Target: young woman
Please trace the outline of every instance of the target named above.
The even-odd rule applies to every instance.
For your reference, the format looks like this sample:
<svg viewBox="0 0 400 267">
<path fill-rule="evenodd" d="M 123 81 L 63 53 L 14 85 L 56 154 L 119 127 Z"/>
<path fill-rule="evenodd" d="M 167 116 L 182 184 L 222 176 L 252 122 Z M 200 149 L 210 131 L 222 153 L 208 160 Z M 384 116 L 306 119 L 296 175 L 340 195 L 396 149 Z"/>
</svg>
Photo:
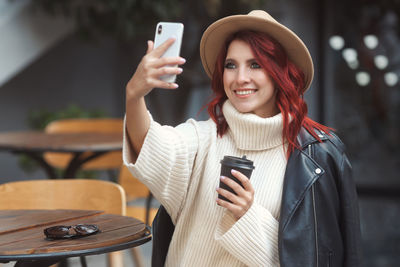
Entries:
<svg viewBox="0 0 400 267">
<path fill-rule="evenodd" d="M 150 40 L 146 54 L 126 87 L 126 132 L 124 140 L 124 161 L 134 175 L 145 183 L 162 205 L 153 226 L 153 266 L 356 266 L 360 266 L 360 230 L 355 186 L 350 173 L 351 168 L 340 140 L 328 128 L 313 121 L 307 117 L 307 107 L 302 95 L 310 86 L 313 76 L 313 64 L 307 48 L 294 33 L 276 21 L 266 12 L 257 10 L 245 15 L 229 16 L 214 23 L 204 32 L 200 46 L 200 53 L 205 70 L 212 79 L 212 89 L 215 95 L 208 108 L 211 119 L 204 121 L 190 120 L 176 127 L 162 126 L 153 120 L 145 105 L 144 96 L 154 88 L 176 89 L 178 84 L 162 82 L 158 77 L 167 74 L 181 74 L 182 68 L 167 66 L 184 64 L 183 58 L 159 58 L 174 40 L 169 40 L 155 50 Z M 232 175 L 242 183 L 243 187 L 229 178 L 220 177 L 220 161 L 225 155 L 241 157 L 245 155 L 254 162 L 255 168 L 250 179 L 240 172 L 232 171 Z M 218 187 L 221 181 L 232 188 L 236 194 Z M 219 194 L 227 198 L 230 202 L 217 198 Z"/>
</svg>

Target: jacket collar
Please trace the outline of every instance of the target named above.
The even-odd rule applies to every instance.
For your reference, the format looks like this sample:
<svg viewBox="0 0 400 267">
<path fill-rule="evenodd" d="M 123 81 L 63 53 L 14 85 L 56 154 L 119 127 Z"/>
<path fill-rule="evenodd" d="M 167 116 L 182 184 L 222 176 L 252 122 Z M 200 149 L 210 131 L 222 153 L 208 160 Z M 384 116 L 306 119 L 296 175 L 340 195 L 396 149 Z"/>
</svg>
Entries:
<svg viewBox="0 0 400 267">
<path fill-rule="evenodd" d="M 301 127 L 300 131 L 297 137 L 297 141 L 299 145 L 303 150 L 310 144 L 320 142 L 303 127 Z M 315 131 L 316 135 L 322 140 L 320 141 L 326 141 L 328 138 L 327 134 L 323 132 L 316 130 Z"/>
<path fill-rule="evenodd" d="M 309 145 L 319 142 L 316 138 L 311 135 L 307 130 L 302 127 L 298 135 L 297 139 L 300 149 L 295 149 L 292 153 L 288 161 L 284 178 L 281 209 L 280 220 L 280 228 L 279 232 L 282 233 L 285 229 L 292 216 L 303 199 L 307 191 L 312 185 L 325 171 L 309 154 L 310 150 Z M 325 135 L 327 134 L 315 131 L 323 142 L 329 138 Z"/>
</svg>

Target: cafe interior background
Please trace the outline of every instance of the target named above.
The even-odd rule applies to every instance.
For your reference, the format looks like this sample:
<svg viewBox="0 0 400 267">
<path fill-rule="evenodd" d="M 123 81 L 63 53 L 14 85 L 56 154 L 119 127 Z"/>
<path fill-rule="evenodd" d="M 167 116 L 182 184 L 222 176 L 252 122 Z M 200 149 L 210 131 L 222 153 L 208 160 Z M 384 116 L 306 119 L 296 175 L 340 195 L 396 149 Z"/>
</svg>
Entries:
<svg viewBox="0 0 400 267">
<path fill-rule="evenodd" d="M 400 259 L 400 231 L 397 223 L 400 218 L 400 41 L 400 2 L 395 0 L 355 0 L 351 1 L 339 0 L 216 0 L 198 1 L 194 0 L 142 1 L 117 0 L 109 1 L 60 1 L 0 0 L 0 131 L 40 129 L 51 119 L 66 117 L 124 117 L 124 87 L 146 50 L 146 40 L 153 39 L 155 26 L 158 21 L 179 21 L 185 24 L 182 54 L 187 60 L 183 73 L 178 79 L 181 88 L 173 92 L 156 89 L 147 98 L 149 108 L 156 120 L 165 124 L 176 125 L 188 118 L 207 119 L 207 114 L 201 107 L 207 102 L 210 92 L 208 79 L 201 66 L 198 49 L 200 37 L 206 26 L 217 18 L 231 14 L 245 13 L 254 8 L 266 10 L 281 22 L 299 34 L 311 51 L 315 66 L 315 77 L 311 88 L 305 96 L 309 106 L 309 114 L 314 119 L 335 128 L 347 146 L 359 194 L 359 198 L 365 266 L 397 266 Z M 23 157 L 0 151 L 0 183 L 19 180 L 46 178 L 46 174 Z M 100 179 L 108 179 L 107 175 L 101 172 L 88 174 Z"/>
</svg>

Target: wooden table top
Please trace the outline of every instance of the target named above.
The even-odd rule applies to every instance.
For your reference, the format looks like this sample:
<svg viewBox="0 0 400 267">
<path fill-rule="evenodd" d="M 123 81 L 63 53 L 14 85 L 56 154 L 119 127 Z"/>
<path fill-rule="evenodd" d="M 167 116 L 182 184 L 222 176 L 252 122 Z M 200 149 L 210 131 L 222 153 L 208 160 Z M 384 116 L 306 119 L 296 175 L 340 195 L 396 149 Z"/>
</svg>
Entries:
<svg viewBox="0 0 400 267">
<path fill-rule="evenodd" d="M 151 235 L 147 226 L 139 220 L 129 217 L 117 215 L 106 214 L 101 211 L 69 210 L 0 210 L 0 262 L 31 259 L 61 258 L 99 254 L 129 248 L 145 243 L 151 239 Z M 96 224 L 99 228 L 101 232 L 85 237 L 70 239 L 48 240 L 45 236 L 43 230 L 48 227 L 58 225 L 75 225 L 80 223 L 87 224 Z"/>
<path fill-rule="evenodd" d="M 39 131 L 17 131 L 15 132 L 0 132 L 0 149 L 9 150 L 19 152 L 29 151 L 34 152 L 84 152 L 88 151 L 95 152 L 104 152 L 122 150 L 122 133 L 47 133 Z"/>
</svg>

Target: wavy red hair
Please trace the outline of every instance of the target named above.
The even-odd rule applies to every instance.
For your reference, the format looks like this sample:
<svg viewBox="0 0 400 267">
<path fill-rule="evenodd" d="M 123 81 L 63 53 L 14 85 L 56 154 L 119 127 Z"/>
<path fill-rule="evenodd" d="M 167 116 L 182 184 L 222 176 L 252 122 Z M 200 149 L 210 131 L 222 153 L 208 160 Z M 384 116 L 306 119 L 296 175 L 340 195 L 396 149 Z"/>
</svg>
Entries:
<svg viewBox="0 0 400 267">
<path fill-rule="evenodd" d="M 230 43 L 234 40 L 240 40 L 246 42 L 250 47 L 259 64 L 271 78 L 274 82 L 277 91 L 276 96 L 276 104 L 283 116 L 283 126 L 282 139 L 288 141 L 288 148 L 286 153 L 288 158 L 295 148 L 298 148 L 297 136 L 302 126 L 314 136 L 319 141 L 321 141 L 314 129 L 328 133 L 333 130 L 310 119 L 307 115 L 308 109 L 303 97 L 304 79 L 304 74 L 294 63 L 290 61 L 283 47 L 275 40 L 265 33 L 250 31 L 240 31 L 228 38 L 222 48 L 217 58 L 216 64 L 211 83 L 214 94 L 213 98 L 207 105 L 207 109 L 210 116 L 217 125 L 217 132 L 219 136 L 223 136 L 228 129 L 228 125 L 223 114 L 222 109 L 223 104 L 227 99 L 224 89 L 223 80 L 224 66 L 228 48 Z"/>
</svg>

